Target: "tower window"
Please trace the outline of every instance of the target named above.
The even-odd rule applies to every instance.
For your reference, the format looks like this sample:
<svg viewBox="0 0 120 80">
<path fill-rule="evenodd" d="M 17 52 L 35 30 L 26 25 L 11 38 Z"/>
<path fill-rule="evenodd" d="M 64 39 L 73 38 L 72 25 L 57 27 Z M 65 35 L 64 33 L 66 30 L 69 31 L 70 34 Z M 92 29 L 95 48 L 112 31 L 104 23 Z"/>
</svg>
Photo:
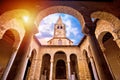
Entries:
<svg viewBox="0 0 120 80">
<path fill-rule="evenodd" d="M 62 26 L 59 28 L 62 29 Z"/>
<path fill-rule="evenodd" d="M 60 26 L 57 26 L 57 29 L 62 29 L 64 27 Z"/>
<path fill-rule="evenodd" d="M 59 29 L 59 26 L 57 26 L 57 29 Z"/>
</svg>

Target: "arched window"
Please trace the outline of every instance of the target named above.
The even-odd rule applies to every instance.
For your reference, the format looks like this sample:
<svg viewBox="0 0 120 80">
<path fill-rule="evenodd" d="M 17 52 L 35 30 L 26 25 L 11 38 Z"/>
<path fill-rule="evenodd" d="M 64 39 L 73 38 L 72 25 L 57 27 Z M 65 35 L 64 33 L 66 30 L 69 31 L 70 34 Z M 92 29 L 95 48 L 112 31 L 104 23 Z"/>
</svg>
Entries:
<svg viewBox="0 0 120 80">
<path fill-rule="evenodd" d="M 41 70 L 40 80 L 49 80 L 50 70 L 50 62 L 51 56 L 48 54 L 44 54 L 42 60 L 42 64 L 41 67 L 42 65 Z"/>
<path fill-rule="evenodd" d="M 64 28 L 62 27 L 61 25 L 60 29 Z"/>
<path fill-rule="evenodd" d="M 120 55 L 120 49 L 117 44 L 114 40 L 114 36 L 109 32 L 106 32 L 102 38 L 102 41 L 101 41 L 105 49 L 104 54 L 105 59 L 111 72 L 112 75 L 113 73 L 113 75 L 116 79 L 116 80 L 120 78 L 120 77 L 118 77 L 120 73 L 120 69 L 116 69 L 119 67 L 120 67 L 120 58 L 118 58 L 119 56 L 117 55 Z"/>
<path fill-rule="evenodd" d="M 56 79 L 66 79 L 66 66 L 64 60 L 58 60 L 56 66 Z"/>
<path fill-rule="evenodd" d="M 57 29 L 59 29 L 59 26 L 57 26 Z"/>
</svg>

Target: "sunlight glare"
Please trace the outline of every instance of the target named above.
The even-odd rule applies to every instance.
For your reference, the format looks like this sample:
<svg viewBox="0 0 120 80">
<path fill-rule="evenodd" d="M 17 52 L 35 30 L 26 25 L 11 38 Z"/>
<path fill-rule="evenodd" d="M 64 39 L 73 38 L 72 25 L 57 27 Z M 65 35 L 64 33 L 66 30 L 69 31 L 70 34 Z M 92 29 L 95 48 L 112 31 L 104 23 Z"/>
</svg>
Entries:
<svg viewBox="0 0 120 80">
<path fill-rule="evenodd" d="M 29 19 L 29 16 L 23 16 L 23 19 L 25 23 L 27 23 Z"/>
</svg>

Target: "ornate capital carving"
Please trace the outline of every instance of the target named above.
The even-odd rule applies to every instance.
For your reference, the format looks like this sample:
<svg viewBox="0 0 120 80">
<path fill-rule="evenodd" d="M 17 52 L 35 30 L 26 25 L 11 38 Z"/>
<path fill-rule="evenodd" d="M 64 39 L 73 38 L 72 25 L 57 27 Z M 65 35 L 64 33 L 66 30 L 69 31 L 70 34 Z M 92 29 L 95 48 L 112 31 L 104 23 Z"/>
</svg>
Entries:
<svg viewBox="0 0 120 80">
<path fill-rule="evenodd" d="M 117 36 L 117 39 L 120 39 L 120 29 L 117 29 L 113 31 Z"/>
<path fill-rule="evenodd" d="M 95 24 L 93 23 L 89 23 L 85 24 L 86 25 L 82 28 L 82 32 L 86 35 L 90 35 L 94 34 L 95 30 Z"/>
</svg>

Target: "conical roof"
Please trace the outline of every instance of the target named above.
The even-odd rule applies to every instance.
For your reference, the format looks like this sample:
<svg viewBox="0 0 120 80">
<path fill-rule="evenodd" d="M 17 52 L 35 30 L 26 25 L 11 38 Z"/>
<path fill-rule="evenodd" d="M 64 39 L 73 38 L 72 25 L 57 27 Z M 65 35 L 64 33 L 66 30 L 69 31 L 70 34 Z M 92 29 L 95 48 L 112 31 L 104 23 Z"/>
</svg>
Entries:
<svg viewBox="0 0 120 80">
<path fill-rule="evenodd" d="M 63 24 L 62 21 L 62 19 L 60 15 L 59 17 L 56 24 Z"/>
</svg>

